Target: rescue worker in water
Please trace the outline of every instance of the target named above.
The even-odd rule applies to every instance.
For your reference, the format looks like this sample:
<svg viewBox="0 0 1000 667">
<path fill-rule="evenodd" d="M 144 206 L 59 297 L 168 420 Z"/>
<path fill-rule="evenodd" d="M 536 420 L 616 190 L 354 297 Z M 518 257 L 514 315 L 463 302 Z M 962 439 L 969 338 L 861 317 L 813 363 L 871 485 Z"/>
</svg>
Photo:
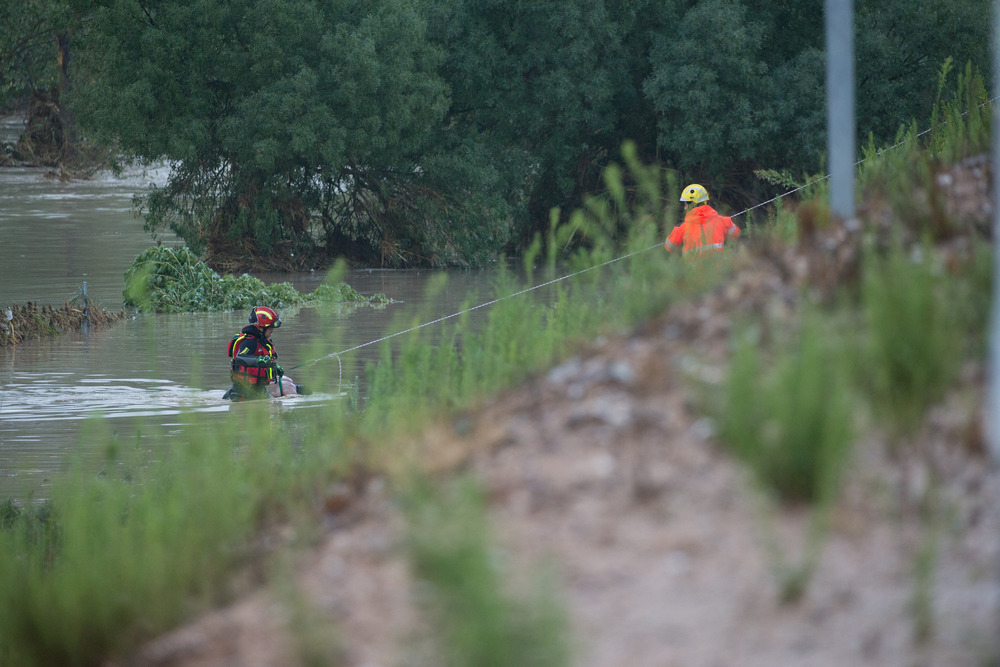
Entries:
<svg viewBox="0 0 1000 667">
<path fill-rule="evenodd" d="M 730 217 L 719 215 L 717 211 L 705 203 L 710 199 L 707 190 L 699 184 L 691 184 L 684 188 L 679 201 L 686 203 L 684 221 L 673 229 L 665 241 L 664 247 L 671 252 L 680 249 L 684 256 L 698 255 L 721 250 L 728 241 L 734 240 L 740 236 L 740 231 Z"/>
<path fill-rule="evenodd" d="M 292 396 L 303 393 L 302 388 L 286 375 L 277 361 L 278 355 L 270 339 L 275 329 L 281 326 L 281 321 L 275 311 L 268 307 L 258 306 L 253 309 L 249 317 L 250 324 L 242 329 L 241 333 L 233 337 L 228 344 L 228 354 L 232 359 L 231 368 L 232 386 L 223 397 L 236 401 L 254 398 Z"/>
</svg>

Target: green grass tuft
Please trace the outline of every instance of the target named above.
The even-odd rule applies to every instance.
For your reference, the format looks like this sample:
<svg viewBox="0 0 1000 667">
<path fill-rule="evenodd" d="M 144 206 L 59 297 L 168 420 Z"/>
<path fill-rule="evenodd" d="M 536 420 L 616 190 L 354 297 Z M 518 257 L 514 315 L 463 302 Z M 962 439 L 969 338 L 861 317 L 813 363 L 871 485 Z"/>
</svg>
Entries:
<svg viewBox="0 0 1000 667">
<path fill-rule="evenodd" d="M 544 587 L 526 600 L 513 597 L 503 587 L 502 557 L 491 545 L 482 491 L 467 478 L 433 490 L 428 483 L 419 485 L 406 496 L 405 504 L 409 520 L 409 551 L 415 574 L 419 582 L 420 603 L 426 608 L 439 641 L 435 648 L 441 657 L 440 664 L 506 667 L 512 665 L 552 667 L 569 663 L 566 618 Z"/>
</svg>

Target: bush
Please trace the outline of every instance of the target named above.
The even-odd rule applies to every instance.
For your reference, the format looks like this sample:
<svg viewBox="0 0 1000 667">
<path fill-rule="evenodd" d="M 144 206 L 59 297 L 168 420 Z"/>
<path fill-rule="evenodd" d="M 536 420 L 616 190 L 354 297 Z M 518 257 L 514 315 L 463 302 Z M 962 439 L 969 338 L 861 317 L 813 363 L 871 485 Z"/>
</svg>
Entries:
<svg viewBox="0 0 1000 667">
<path fill-rule="evenodd" d="M 862 298 L 868 336 L 862 352 L 866 361 L 863 373 L 877 411 L 889 421 L 892 431 L 907 432 L 915 428 L 927 407 L 940 396 L 957 371 L 962 351 L 963 330 L 944 289 L 944 282 L 934 269 L 929 248 L 910 256 L 897 247 L 884 258 L 869 258 Z"/>
<path fill-rule="evenodd" d="M 124 303 L 143 312 L 194 312 L 239 310 L 261 305 L 277 308 L 313 301 L 325 302 L 388 303 L 389 299 L 383 294 L 365 297 L 345 283 L 323 284 L 313 294 L 303 295 L 287 282 L 268 285 L 262 281 L 246 274 L 221 276 L 202 262 L 188 247 L 172 248 L 157 245 L 139 254 L 125 273 Z"/>
<path fill-rule="evenodd" d="M 805 327 L 798 341 L 776 359 L 770 372 L 762 372 L 761 354 L 747 338 L 739 343 L 732 358 L 721 419 L 721 435 L 737 456 L 746 462 L 763 485 L 786 501 L 816 502 L 828 497 L 834 489 L 852 437 L 852 414 L 848 391 L 840 370 L 838 356 L 824 340 L 819 324 Z"/>
<path fill-rule="evenodd" d="M 504 591 L 502 573 L 492 552 L 487 527 L 486 506 L 481 489 L 469 480 L 460 480 L 441 489 L 432 489 L 424 483 L 406 499 L 409 523 L 409 553 L 414 571 L 424 585 L 422 601 L 435 628 L 443 664 L 492 666 L 519 665 L 560 665 L 569 663 L 565 616 L 544 588 L 540 586 L 529 601 L 513 598 Z"/>
</svg>

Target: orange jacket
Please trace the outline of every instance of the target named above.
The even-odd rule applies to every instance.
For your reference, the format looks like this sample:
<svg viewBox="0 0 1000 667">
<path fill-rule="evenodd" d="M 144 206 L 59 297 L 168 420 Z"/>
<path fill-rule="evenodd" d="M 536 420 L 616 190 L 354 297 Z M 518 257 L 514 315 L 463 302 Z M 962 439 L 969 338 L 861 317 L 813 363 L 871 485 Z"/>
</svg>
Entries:
<svg viewBox="0 0 1000 667">
<path fill-rule="evenodd" d="M 704 204 L 693 209 L 686 214 L 684 222 L 674 228 L 663 245 L 669 252 L 681 247 L 684 254 L 722 249 L 727 240 L 740 237 L 740 229 L 735 225 L 730 217 L 720 215 L 710 206 Z"/>
</svg>

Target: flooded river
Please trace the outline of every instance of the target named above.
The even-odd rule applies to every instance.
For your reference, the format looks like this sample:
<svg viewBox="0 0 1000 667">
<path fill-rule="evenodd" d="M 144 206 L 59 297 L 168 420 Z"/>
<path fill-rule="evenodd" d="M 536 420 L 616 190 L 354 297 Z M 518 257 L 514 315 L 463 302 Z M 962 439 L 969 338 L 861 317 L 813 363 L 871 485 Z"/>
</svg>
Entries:
<svg viewBox="0 0 1000 667">
<path fill-rule="evenodd" d="M 150 421 L 170 431 L 194 413 L 224 413 L 234 407 L 220 398 L 229 384 L 226 342 L 246 324 L 248 312 L 140 315 L 107 328 L 63 334 L 0 349 L 0 497 L 44 497 L 51 477 L 66 469 L 68 457 L 88 448 L 86 420 L 95 415 L 113 429 L 135 430 L 137 422 Z M 133 194 L 166 174 L 133 172 L 121 179 L 106 174 L 87 181 L 63 183 L 45 177 L 43 169 L 0 169 L 0 266 L 0 305 L 27 302 L 58 305 L 78 293 L 86 282 L 88 295 L 109 311 L 121 309 L 124 273 L 136 255 L 153 242 L 130 207 Z M 307 306 L 281 312 L 283 325 L 273 338 L 286 370 L 407 328 L 417 321 L 430 321 L 492 298 L 495 272 L 450 272 L 445 288 L 428 299 L 425 288 L 435 271 L 354 270 L 344 279 L 362 294 L 384 293 L 396 302 L 379 308 L 365 306 L 324 312 Z M 339 380 L 352 381 L 379 352 L 377 344 L 355 351 L 344 364 L 335 356 L 289 373 L 299 383 L 319 382 L 317 395 L 281 402 L 311 408 L 338 399 Z M 325 277 L 319 273 L 257 276 L 268 282 L 288 281 L 304 292 L 313 290 Z M 168 235 L 163 243 L 178 243 Z"/>
</svg>

